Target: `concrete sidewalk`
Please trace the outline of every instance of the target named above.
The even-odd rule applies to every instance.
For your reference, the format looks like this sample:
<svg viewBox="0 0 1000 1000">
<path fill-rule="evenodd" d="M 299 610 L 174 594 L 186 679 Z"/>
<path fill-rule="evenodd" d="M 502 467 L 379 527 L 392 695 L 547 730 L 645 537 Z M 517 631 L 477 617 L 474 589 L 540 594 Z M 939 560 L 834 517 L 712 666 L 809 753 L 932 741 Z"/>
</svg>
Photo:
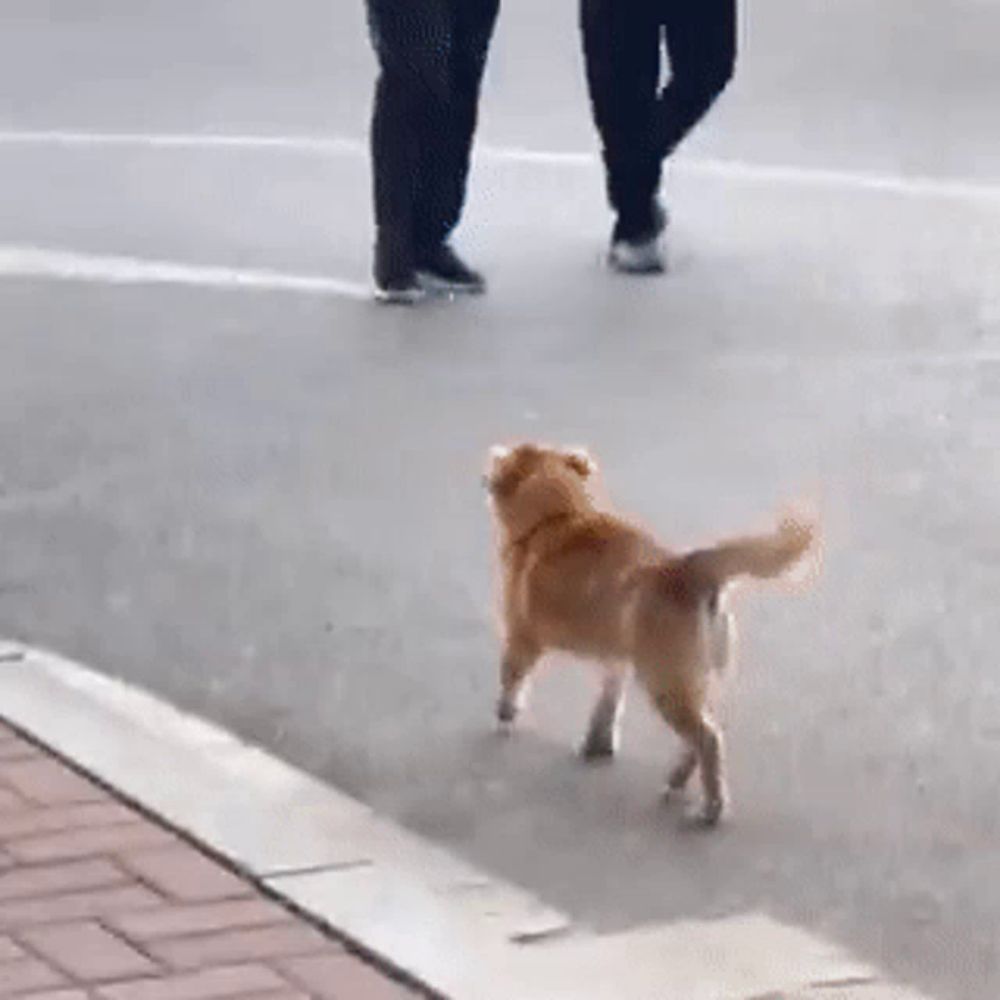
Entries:
<svg viewBox="0 0 1000 1000">
<path fill-rule="evenodd" d="M 40 746 L 0 722 L 0 997 L 39 1000 L 213 1000 L 230 997 L 263 1000 L 396 1000 L 424 995 L 394 980 L 348 950 L 342 942 L 300 916 L 182 838 L 75 772 Z"/>
<path fill-rule="evenodd" d="M 0 644 L 0 997 L 39 1000 L 386 1000 L 429 995 L 458 1000 L 764 1000 L 923 1000 L 833 943 L 759 912 L 638 927 L 620 934 L 600 935 L 533 897 L 387 821 L 356 801 L 196 718 L 79 664 L 30 647 Z M 356 956 L 345 941 L 384 964 L 386 973 Z"/>
</svg>

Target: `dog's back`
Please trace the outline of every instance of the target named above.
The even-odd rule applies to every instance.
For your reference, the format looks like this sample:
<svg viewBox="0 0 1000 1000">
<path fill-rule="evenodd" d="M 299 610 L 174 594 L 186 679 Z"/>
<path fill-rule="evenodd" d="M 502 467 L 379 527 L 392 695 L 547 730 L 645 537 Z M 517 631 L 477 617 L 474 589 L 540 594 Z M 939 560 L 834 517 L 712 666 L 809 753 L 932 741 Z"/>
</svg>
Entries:
<svg viewBox="0 0 1000 1000">
<path fill-rule="evenodd" d="M 509 559 L 507 569 L 511 612 L 544 645 L 598 658 L 629 656 L 628 611 L 643 569 L 662 565 L 667 555 L 649 536 L 623 521 L 605 514 L 586 513 L 572 517 L 533 538 L 530 544 Z"/>
</svg>

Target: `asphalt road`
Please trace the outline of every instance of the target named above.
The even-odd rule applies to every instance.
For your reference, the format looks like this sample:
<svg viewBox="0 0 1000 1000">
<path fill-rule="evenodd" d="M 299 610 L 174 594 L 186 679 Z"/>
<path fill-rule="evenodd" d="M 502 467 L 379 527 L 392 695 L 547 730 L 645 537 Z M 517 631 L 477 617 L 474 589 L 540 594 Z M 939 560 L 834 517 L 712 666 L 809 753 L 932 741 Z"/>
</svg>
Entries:
<svg viewBox="0 0 1000 1000">
<path fill-rule="evenodd" d="M 673 273 L 659 282 L 616 281 L 597 262 L 607 222 L 593 164 L 482 158 L 462 240 L 494 280 L 488 299 L 399 313 L 334 295 L 5 275 L 0 286 L 0 633 L 46 644 L 151 688 L 240 731 L 600 929 L 758 909 L 829 935 L 941 998 L 994 999 L 1000 986 L 1000 681 L 998 674 L 1000 331 L 1000 141 L 992 124 L 1000 83 L 993 47 L 1000 10 L 990 3 L 767 2 L 746 13 L 740 78 L 671 178 Z M 0 231 L 5 245 L 365 280 L 369 237 L 366 162 L 352 149 L 106 145 L 18 132 L 363 136 L 371 69 L 359 6 L 348 2 L 4 2 L 0 7 Z M 757 592 L 743 600 L 742 661 L 726 710 L 735 812 L 731 826 L 710 837 L 686 835 L 656 797 L 673 743 L 633 697 L 620 762 L 594 771 L 572 758 L 594 685 L 585 668 L 557 662 L 542 680 L 521 738 L 504 744 L 492 736 L 496 648 L 490 605 L 489 525 L 477 477 L 488 444 L 522 434 L 591 445 L 615 499 L 680 545 L 759 523 L 784 499 L 802 497 L 823 511 L 827 546 L 823 577 L 809 593 Z M 484 138 L 493 148 L 592 150 L 570 6 L 507 0 L 484 103 Z"/>
</svg>

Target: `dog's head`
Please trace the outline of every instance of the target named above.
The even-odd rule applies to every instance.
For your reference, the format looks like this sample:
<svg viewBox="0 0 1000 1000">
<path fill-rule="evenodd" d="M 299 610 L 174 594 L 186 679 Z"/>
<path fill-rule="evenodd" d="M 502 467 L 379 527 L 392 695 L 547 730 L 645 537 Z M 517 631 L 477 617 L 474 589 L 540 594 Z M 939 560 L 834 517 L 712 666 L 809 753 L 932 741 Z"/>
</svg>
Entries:
<svg viewBox="0 0 1000 1000">
<path fill-rule="evenodd" d="M 502 528 L 515 534 L 527 531 L 545 518 L 590 508 L 592 503 L 588 482 L 596 471 L 596 463 L 583 448 L 561 449 L 530 443 L 510 447 L 497 445 L 490 450 L 488 464 L 483 480 L 489 494 L 495 514 Z"/>
</svg>

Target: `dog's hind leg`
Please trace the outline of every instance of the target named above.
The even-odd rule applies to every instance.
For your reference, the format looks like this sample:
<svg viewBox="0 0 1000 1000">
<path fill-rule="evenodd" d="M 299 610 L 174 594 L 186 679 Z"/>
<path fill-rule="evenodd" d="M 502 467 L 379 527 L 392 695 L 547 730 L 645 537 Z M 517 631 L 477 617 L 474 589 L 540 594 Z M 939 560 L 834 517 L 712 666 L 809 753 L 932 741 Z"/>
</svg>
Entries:
<svg viewBox="0 0 1000 1000">
<path fill-rule="evenodd" d="M 703 708 L 695 706 L 690 699 L 680 696 L 680 692 L 660 692 L 654 699 L 657 708 L 664 718 L 686 743 L 688 750 L 700 769 L 703 789 L 703 805 L 696 819 L 705 826 L 716 826 L 726 808 L 727 798 L 723 773 L 723 742 L 718 727 Z M 693 768 L 684 757 L 672 777 L 688 779 Z M 681 770 L 684 764 L 691 768 L 686 774 Z"/>
<path fill-rule="evenodd" d="M 710 616 L 708 626 L 709 635 L 708 640 L 709 657 L 712 668 L 719 674 L 725 674 L 732 664 L 735 657 L 736 639 L 735 625 L 732 614 L 725 610 L 719 610 Z"/>
<path fill-rule="evenodd" d="M 684 790 L 697 767 L 698 761 L 697 752 L 689 745 L 685 745 L 678 758 L 668 775 L 664 796 L 668 798 Z"/>
<path fill-rule="evenodd" d="M 586 760 L 594 761 L 613 757 L 617 749 L 619 724 L 624 705 L 624 695 L 628 672 L 628 667 L 618 664 L 604 666 L 605 672 L 601 693 L 592 711 L 586 736 L 580 748 L 580 754 Z"/>
</svg>

